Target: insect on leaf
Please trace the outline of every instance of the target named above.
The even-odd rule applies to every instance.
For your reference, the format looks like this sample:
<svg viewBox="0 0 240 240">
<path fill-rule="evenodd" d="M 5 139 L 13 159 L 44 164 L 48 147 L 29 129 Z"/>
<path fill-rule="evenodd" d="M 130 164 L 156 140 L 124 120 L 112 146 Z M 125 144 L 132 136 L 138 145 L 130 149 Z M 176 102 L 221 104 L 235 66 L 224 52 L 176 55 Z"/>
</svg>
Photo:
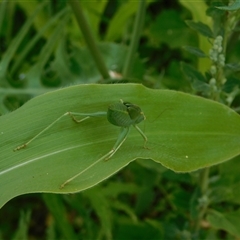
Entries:
<svg viewBox="0 0 240 240">
<path fill-rule="evenodd" d="M 78 192 L 93 186 L 109 177 L 136 159 L 147 161 L 152 160 L 176 172 L 189 172 L 229 160 L 240 153 L 239 143 L 240 139 L 240 118 L 238 114 L 229 108 L 219 103 L 176 91 L 164 90 L 152 90 L 137 84 L 125 84 L 103 85 L 92 84 L 74 86 L 47 93 L 33 99 L 17 110 L 9 114 L 0 117 L 0 176 L 1 188 L 0 207 L 12 198 L 22 194 L 34 192 L 71 193 Z M 147 148 L 143 148 L 144 140 L 137 130 L 131 126 L 128 137 L 110 160 L 95 162 L 111 150 L 118 136 L 120 128 L 110 123 L 106 117 L 92 117 L 78 124 L 73 121 L 68 116 L 64 117 L 25 148 L 14 152 L 13 149 L 29 140 L 66 112 L 70 111 L 87 113 L 106 112 L 110 105 L 120 100 L 138 105 L 147 119 L 137 125 L 148 138 Z M 87 170 L 60 190 L 60 185 L 65 181 L 85 169 Z M 90 94 L 95 98 L 89 98 Z"/>
</svg>

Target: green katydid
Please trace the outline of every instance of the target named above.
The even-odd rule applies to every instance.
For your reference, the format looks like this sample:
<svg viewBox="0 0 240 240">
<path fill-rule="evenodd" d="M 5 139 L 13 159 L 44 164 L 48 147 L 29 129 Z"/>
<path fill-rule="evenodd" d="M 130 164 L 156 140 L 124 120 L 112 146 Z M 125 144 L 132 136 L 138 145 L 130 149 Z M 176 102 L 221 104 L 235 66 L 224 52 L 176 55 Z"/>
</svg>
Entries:
<svg viewBox="0 0 240 240">
<path fill-rule="evenodd" d="M 16 151 L 22 149 L 26 147 L 34 140 L 50 128 L 61 119 L 66 116 L 70 116 L 74 122 L 79 123 L 84 121 L 91 117 L 107 116 L 107 118 L 110 123 L 119 127 L 121 127 L 121 131 L 113 147 L 109 152 L 89 166 L 63 183 L 59 188 L 63 188 L 67 184 L 76 178 L 97 163 L 102 160 L 108 160 L 112 157 L 125 141 L 129 132 L 129 129 L 131 125 L 140 133 L 144 140 L 144 148 L 146 148 L 147 138 L 145 134 L 142 131 L 137 125 L 141 122 L 146 119 L 146 118 L 140 107 L 136 105 L 129 102 L 124 102 L 122 99 L 118 102 L 114 103 L 109 106 L 107 112 L 83 113 L 71 112 L 67 112 L 59 117 L 44 129 L 24 144 L 17 147 L 13 150 Z M 85 117 L 79 121 L 76 117 L 78 116 Z"/>
</svg>

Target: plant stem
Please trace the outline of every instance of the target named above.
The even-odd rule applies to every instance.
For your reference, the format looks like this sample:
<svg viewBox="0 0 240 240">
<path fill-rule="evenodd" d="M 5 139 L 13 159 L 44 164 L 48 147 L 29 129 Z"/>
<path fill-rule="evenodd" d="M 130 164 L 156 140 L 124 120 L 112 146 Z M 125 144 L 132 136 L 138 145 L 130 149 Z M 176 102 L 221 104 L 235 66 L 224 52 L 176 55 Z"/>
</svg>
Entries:
<svg viewBox="0 0 240 240">
<path fill-rule="evenodd" d="M 204 169 L 203 169 L 200 174 L 200 182 L 201 186 L 200 184 L 202 194 L 206 194 L 206 193 L 208 189 L 209 180 L 209 176 L 210 168 L 208 167 Z"/>
<path fill-rule="evenodd" d="M 8 2 L 5 0 L 4 0 L 1 2 L 0 15 L 0 28 L 1 30 L 4 22 L 4 19 L 5 15 L 3 14 L 7 13 L 7 6 Z"/>
<path fill-rule="evenodd" d="M 90 51 L 93 58 L 99 71 L 103 78 L 103 79 L 107 79 L 110 78 L 108 71 L 101 54 L 98 48 L 95 40 L 92 33 L 89 25 L 84 15 L 80 4 L 79 1 L 73 0 L 69 0 L 69 3 L 73 11 L 77 21 L 82 33 L 89 50 Z"/>
<path fill-rule="evenodd" d="M 201 227 L 201 223 L 204 218 L 205 215 L 208 207 L 209 202 L 207 198 L 207 194 L 209 183 L 209 176 L 210 168 L 206 168 L 202 170 L 201 170 L 199 179 L 200 181 L 201 197 L 204 198 L 206 197 L 206 203 L 202 204 L 201 208 L 200 208 L 198 213 L 197 220 L 195 227 L 195 236 L 198 236 L 199 231 Z"/>
<path fill-rule="evenodd" d="M 139 40 L 143 24 L 144 20 L 145 10 L 145 0 L 140 0 L 139 2 L 138 11 L 135 20 L 134 27 L 131 39 L 130 48 L 128 52 L 123 70 L 123 75 L 126 79 L 127 76 L 128 78 L 131 73 L 133 63 L 137 48 L 138 48 Z"/>
</svg>

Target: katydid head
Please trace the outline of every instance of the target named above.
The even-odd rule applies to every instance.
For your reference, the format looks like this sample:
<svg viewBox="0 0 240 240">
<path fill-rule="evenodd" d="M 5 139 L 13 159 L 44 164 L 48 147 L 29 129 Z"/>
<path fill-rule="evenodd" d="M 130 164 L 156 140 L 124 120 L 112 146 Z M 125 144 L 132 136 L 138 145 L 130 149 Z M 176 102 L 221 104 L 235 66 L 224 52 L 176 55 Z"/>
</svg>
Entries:
<svg viewBox="0 0 240 240">
<path fill-rule="evenodd" d="M 107 118 L 110 123 L 117 126 L 124 127 L 130 127 L 131 125 L 135 125 L 139 123 L 144 120 L 145 120 L 145 116 L 140 107 L 136 105 L 129 102 L 123 102 L 121 99 L 119 102 L 111 104 L 108 108 L 107 114 Z"/>
</svg>

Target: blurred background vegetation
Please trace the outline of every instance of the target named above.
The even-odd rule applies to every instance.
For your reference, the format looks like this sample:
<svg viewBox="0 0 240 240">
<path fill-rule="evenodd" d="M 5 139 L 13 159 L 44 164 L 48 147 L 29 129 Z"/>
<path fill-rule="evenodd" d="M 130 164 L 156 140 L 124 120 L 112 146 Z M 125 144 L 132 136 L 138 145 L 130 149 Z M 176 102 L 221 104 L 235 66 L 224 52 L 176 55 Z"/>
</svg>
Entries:
<svg viewBox="0 0 240 240">
<path fill-rule="evenodd" d="M 17 0 L 13 1 L 1 0 L 0 5 L 0 115 L 6 114 L 18 108 L 31 98 L 55 89 L 77 84 L 96 83 L 140 83 L 151 88 L 171 89 L 199 95 L 221 102 L 238 111 L 240 98 L 239 89 L 240 84 L 239 63 L 240 50 L 239 37 L 239 6 L 231 11 L 226 11 L 215 7 L 227 6 L 230 2 L 226 0 L 186 1 L 182 0 L 164 1 L 145 1 L 144 12 L 141 16 L 143 22 L 142 27 L 138 32 L 137 50 L 130 62 L 126 64 L 131 47 L 136 14 L 142 1 L 100 0 L 93 1 L 81 0 L 81 8 L 88 23 L 108 73 L 104 75 L 96 65 L 89 50 L 89 40 L 80 29 L 76 20 L 77 13 L 72 11 L 71 6 L 66 0 L 53 0 L 49 1 L 37 0 L 27 1 Z M 236 239 L 240 237 L 240 225 L 233 224 L 240 221 L 238 193 L 232 192 L 227 188 L 230 183 L 239 188 L 239 179 L 229 179 L 229 173 L 238 175 L 236 158 L 234 170 L 229 163 L 211 169 L 211 192 L 215 197 L 211 202 L 215 209 L 205 219 L 206 205 L 211 205 L 206 197 L 201 195 L 201 173 L 183 174 L 179 175 L 156 164 L 146 165 L 139 161 L 133 163 L 107 181 L 81 193 L 72 195 L 30 194 L 13 199 L 0 210 L 0 239 L 195 239 Z M 218 59 L 214 59 L 215 48 L 218 47 Z M 216 183 L 216 179 L 221 177 L 221 182 Z M 225 219 L 223 224 L 219 219 Z"/>
</svg>

